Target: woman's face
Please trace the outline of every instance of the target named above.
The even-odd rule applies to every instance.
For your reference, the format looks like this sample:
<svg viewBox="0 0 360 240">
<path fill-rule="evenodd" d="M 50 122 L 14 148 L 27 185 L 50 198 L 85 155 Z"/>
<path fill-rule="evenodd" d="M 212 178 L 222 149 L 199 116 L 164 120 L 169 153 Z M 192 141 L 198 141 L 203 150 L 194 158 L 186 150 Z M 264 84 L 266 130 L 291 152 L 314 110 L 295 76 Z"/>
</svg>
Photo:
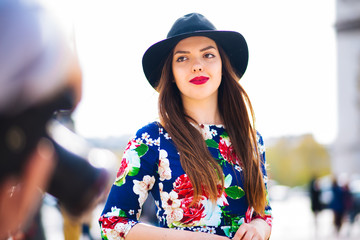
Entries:
<svg viewBox="0 0 360 240">
<path fill-rule="evenodd" d="M 172 64 L 172 68 L 176 85 L 180 91 L 183 101 L 196 101 L 211 100 L 211 98 L 217 99 L 218 88 L 221 82 L 222 72 L 222 62 L 216 43 L 210 38 L 199 36 L 194 37 L 190 37 L 182 40 L 175 46 L 173 54 Z"/>
</svg>

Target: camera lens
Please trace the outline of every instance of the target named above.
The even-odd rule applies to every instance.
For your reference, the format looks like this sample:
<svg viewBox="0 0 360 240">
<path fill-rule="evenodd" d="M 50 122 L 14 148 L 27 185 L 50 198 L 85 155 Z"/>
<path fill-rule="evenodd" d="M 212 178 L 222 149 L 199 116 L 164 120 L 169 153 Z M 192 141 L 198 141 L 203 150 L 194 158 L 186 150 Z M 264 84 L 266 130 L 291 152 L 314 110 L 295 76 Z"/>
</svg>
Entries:
<svg viewBox="0 0 360 240">
<path fill-rule="evenodd" d="M 87 160 L 65 149 L 53 140 L 50 140 L 53 142 L 58 161 L 47 192 L 57 198 L 62 206 L 71 214 L 76 215 L 80 215 L 87 209 L 93 205 L 106 188 L 109 176 L 105 169 L 93 167 Z"/>
</svg>

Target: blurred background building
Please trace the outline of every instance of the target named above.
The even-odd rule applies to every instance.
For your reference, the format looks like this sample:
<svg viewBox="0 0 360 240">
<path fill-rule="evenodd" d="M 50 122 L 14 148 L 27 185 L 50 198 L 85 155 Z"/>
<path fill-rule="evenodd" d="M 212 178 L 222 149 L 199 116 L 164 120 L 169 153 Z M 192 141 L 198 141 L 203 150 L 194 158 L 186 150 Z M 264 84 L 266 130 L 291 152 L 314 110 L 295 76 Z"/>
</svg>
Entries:
<svg viewBox="0 0 360 240">
<path fill-rule="evenodd" d="M 337 59 L 338 103 L 338 133 L 337 138 L 334 144 L 334 153 L 332 163 L 332 167 L 335 174 L 347 173 L 350 174 L 360 174 L 360 0 L 337 0 L 336 13 L 336 26 L 335 24 L 337 43 Z"/>
</svg>

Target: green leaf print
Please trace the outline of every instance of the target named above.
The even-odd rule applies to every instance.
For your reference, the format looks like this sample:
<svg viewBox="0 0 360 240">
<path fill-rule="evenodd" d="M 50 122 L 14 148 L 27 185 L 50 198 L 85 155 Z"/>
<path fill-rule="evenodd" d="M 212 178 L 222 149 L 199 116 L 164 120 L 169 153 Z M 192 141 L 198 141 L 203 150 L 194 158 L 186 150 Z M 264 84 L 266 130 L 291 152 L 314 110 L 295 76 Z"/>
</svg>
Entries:
<svg viewBox="0 0 360 240">
<path fill-rule="evenodd" d="M 212 139 L 209 139 L 205 140 L 205 141 L 208 147 L 217 148 L 219 147 L 218 143 L 214 140 Z"/>
<path fill-rule="evenodd" d="M 130 176 L 136 176 L 138 173 L 140 169 L 141 168 L 136 167 L 132 167 L 134 168 L 131 168 L 128 174 Z"/>
<path fill-rule="evenodd" d="M 119 187 L 123 185 L 125 182 L 125 176 L 115 181 L 114 184 L 115 185 Z"/>
<path fill-rule="evenodd" d="M 120 210 L 119 213 L 119 217 L 125 217 L 126 219 L 127 215 L 126 212 L 124 210 Z"/>
<path fill-rule="evenodd" d="M 223 132 L 220 136 L 223 138 L 228 138 L 229 136 L 227 132 Z"/>
<path fill-rule="evenodd" d="M 134 150 L 138 153 L 139 157 L 141 157 L 145 155 L 149 148 L 148 147 L 146 144 L 143 143 Z"/>
<path fill-rule="evenodd" d="M 230 198 L 235 199 L 239 199 L 245 195 L 245 193 L 241 187 L 237 186 L 232 186 L 230 187 L 225 189 L 225 192 Z"/>
<path fill-rule="evenodd" d="M 107 240 L 108 240 L 108 239 L 104 232 L 103 231 L 102 229 L 101 231 L 101 235 L 102 239 Z"/>
</svg>

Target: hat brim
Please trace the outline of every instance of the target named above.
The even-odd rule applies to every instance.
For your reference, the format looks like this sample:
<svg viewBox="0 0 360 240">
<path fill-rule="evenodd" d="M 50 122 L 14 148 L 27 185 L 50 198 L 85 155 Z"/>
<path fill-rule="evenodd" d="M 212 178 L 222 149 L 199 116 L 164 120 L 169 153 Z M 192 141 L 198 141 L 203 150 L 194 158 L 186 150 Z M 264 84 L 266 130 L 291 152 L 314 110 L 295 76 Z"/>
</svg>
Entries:
<svg viewBox="0 0 360 240">
<path fill-rule="evenodd" d="M 248 63 L 248 47 L 244 37 L 240 33 L 232 31 L 226 31 L 210 30 L 208 31 L 199 31 L 178 35 L 161 41 L 156 43 L 149 48 L 147 50 L 143 56 L 142 62 L 144 74 L 152 87 L 156 89 L 159 80 L 161 76 L 162 68 L 166 59 L 170 52 L 180 40 L 193 36 L 204 36 L 213 39 L 217 44 L 221 46 L 228 56 L 233 67 L 237 75 L 240 77 L 244 74 Z"/>
</svg>

